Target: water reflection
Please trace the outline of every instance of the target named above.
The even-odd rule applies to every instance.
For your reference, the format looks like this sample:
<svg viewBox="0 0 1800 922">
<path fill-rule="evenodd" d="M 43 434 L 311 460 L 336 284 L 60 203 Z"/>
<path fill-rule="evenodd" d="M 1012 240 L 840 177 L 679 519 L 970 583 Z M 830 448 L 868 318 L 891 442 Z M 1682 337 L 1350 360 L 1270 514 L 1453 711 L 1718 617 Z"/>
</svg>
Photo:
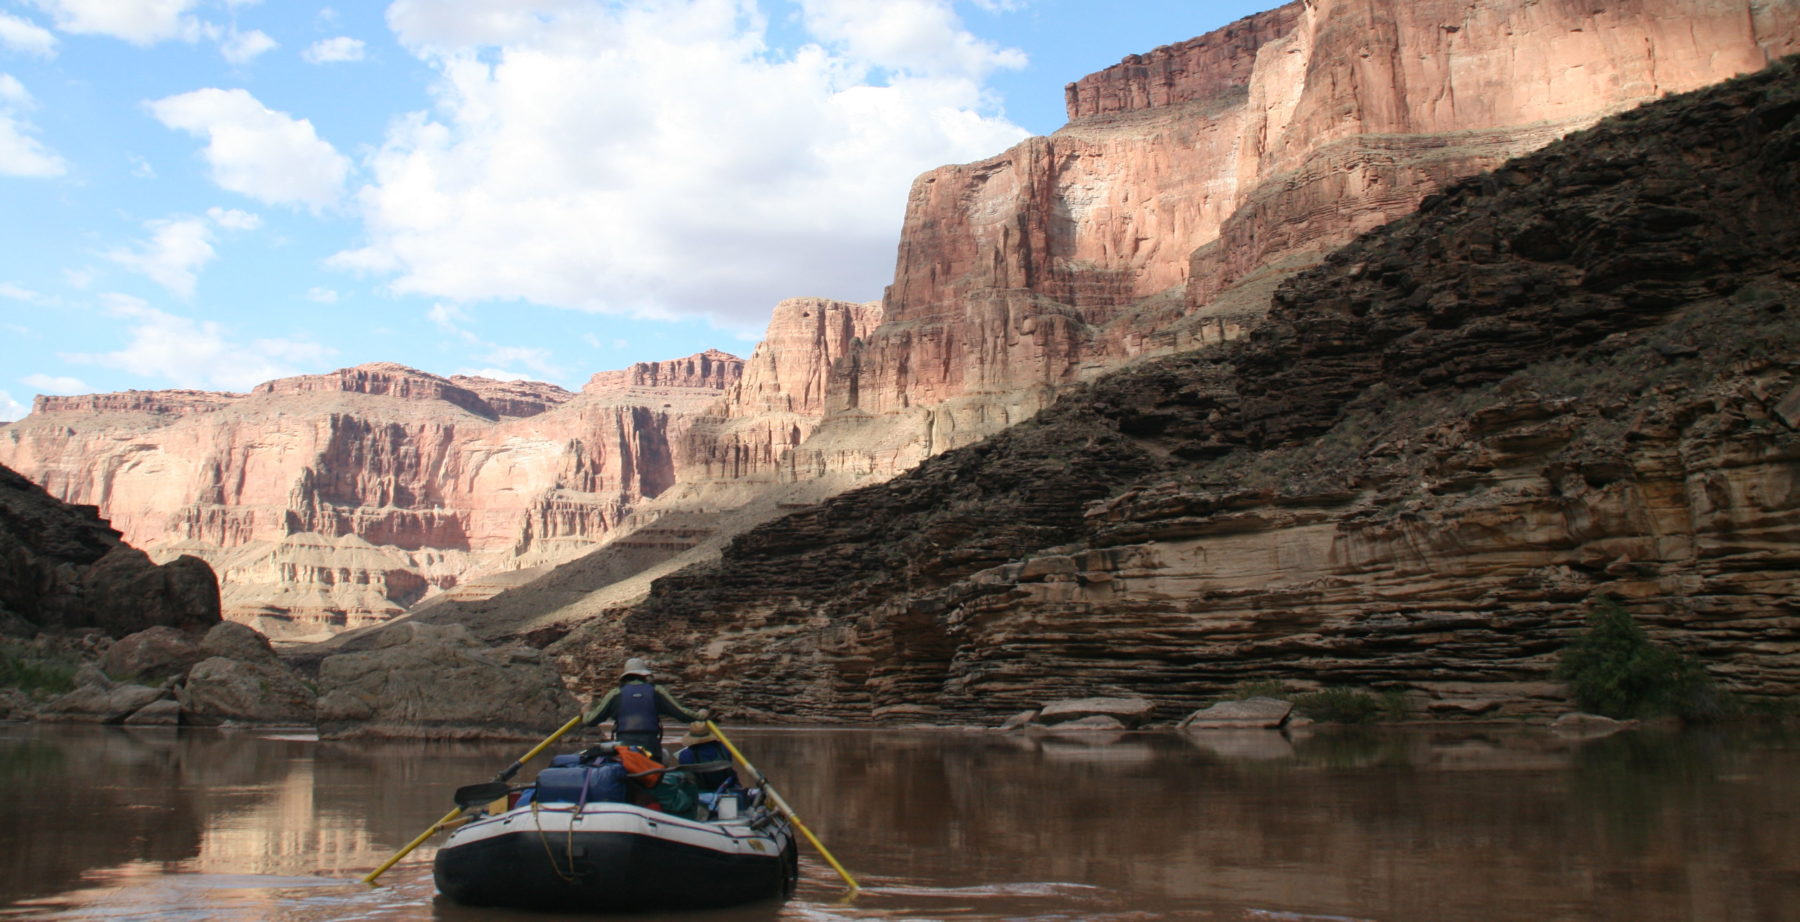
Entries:
<svg viewBox="0 0 1800 922">
<path fill-rule="evenodd" d="M 1579 744 L 1532 732 L 1377 732 L 1205 734 L 1038 735 L 937 731 L 762 731 L 733 733 L 867 888 L 853 904 L 839 905 L 835 874 L 807 857 L 799 899 L 708 914 L 719 922 L 785 919 L 1331 918 L 1466 920 L 1533 918 L 1794 919 L 1800 893 L 1800 752 L 1787 738 L 1639 732 Z M 0 780 L 6 788 L 0 918 L 554 919 L 551 915 L 466 910 L 434 897 L 427 847 L 370 889 L 354 881 L 448 809 L 448 793 L 516 758 L 519 744 L 347 744 L 231 733 L 0 725 Z"/>
</svg>

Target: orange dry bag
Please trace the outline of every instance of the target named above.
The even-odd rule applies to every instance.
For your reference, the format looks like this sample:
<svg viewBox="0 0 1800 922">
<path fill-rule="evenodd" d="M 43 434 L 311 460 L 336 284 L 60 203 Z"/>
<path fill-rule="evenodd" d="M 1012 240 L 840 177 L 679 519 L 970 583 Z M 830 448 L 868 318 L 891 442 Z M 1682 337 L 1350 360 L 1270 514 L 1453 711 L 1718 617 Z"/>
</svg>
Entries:
<svg viewBox="0 0 1800 922">
<path fill-rule="evenodd" d="M 631 777 L 645 788 L 653 788 L 661 780 L 665 766 L 650 756 L 647 751 L 637 747 L 618 746 L 615 750 L 615 755 Z"/>
</svg>

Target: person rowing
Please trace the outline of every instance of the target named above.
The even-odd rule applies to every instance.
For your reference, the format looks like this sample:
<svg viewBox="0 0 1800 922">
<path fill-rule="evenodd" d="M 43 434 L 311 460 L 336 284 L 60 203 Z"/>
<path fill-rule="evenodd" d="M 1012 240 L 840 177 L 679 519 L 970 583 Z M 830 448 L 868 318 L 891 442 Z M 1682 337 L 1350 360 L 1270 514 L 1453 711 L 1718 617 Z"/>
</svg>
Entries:
<svg viewBox="0 0 1800 922">
<path fill-rule="evenodd" d="M 582 725 L 591 727 L 610 719 L 614 721 L 614 739 L 621 744 L 643 748 L 659 761 L 668 764 L 663 752 L 661 718 L 666 716 L 688 723 L 702 722 L 711 719 L 711 712 L 704 708 L 691 711 L 666 690 L 653 684 L 650 663 L 639 657 L 629 657 L 621 670 L 619 685 L 593 704 L 583 715 Z"/>
</svg>

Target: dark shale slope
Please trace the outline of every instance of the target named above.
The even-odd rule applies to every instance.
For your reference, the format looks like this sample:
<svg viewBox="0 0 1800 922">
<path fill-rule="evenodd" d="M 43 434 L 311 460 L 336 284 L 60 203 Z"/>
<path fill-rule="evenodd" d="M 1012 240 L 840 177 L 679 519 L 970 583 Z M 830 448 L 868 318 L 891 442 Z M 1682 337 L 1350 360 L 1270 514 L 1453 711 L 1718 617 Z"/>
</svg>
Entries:
<svg viewBox="0 0 1800 922">
<path fill-rule="evenodd" d="M 909 474 L 763 526 L 734 541 L 721 562 L 661 579 L 642 605 L 597 619 L 552 647 L 586 684 L 603 685 L 625 650 L 650 654 L 694 698 L 749 718 L 987 720 L 1056 698 L 1093 694 L 1148 695 L 1172 717 L 1245 678 L 1396 689 L 1433 714 L 1539 714 L 1567 707 L 1548 671 L 1591 597 L 1619 594 L 1657 636 L 1699 655 L 1732 691 L 1784 697 L 1800 689 L 1800 176 L 1800 85 L 1793 57 L 1759 74 L 1635 110 L 1428 199 L 1416 214 L 1368 234 L 1282 287 L 1269 320 L 1246 339 L 1141 366 L 1070 393 L 1035 418 L 982 443 L 936 457 Z"/>
</svg>

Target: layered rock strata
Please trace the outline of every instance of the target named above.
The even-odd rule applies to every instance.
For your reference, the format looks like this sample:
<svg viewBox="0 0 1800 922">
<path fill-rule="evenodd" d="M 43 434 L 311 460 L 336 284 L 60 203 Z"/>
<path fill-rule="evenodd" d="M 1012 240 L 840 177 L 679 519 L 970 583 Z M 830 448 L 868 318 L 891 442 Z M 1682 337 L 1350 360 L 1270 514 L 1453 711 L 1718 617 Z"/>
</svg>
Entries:
<svg viewBox="0 0 1800 922">
<path fill-rule="evenodd" d="M 553 647 L 584 682 L 598 687 L 621 647 L 653 656 L 683 687 L 708 689 L 710 704 L 748 717 L 989 721 L 1062 697 L 1145 696 L 1171 721 L 1243 680 L 1402 691 L 1428 714 L 1537 715 L 1566 709 L 1550 668 L 1596 595 L 1618 595 L 1658 640 L 1697 656 L 1731 693 L 1791 697 L 1800 681 L 1800 269 L 1800 76 L 1792 59 L 1753 77 L 1647 106 L 1427 198 L 1418 214 L 1368 234 L 1282 286 L 1264 325 L 1226 345 L 1150 362 L 1071 391 L 1034 419 L 898 476 L 757 528 L 731 544 L 720 562 L 657 581 L 647 601 L 592 624 Z"/>
<path fill-rule="evenodd" d="M 1275 275 L 1308 264 L 1357 234 L 1405 214 L 1447 182 L 1479 172 L 1629 106 L 1759 69 L 1780 54 L 1800 50 L 1800 13 L 1793 4 L 1727 0 L 1651 0 L 1586 7 L 1523 0 L 1396 2 L 1392 0 L 1309 0 L 1250 17 L 1208 35 L 1133 57 L 1067 87 L 1069 126 L 982 162 L 941 168 L 921 176 L 911 190 L 894 283 L 884 299 L 885 319 L 833 386 L 852 427 L 868 427 L 866 415 L 903 417 L 917 435 L 894 460 L 896 472 L 932 453 L 979 439 L 1036 412 L 1062 387 L 1141 355 L 1165 353 L 1239 335 L 1256 323 Z"/>
<path fill-rule="evenodd" d="M 1134 57 L 1068 87 L 1069 126 L 988 160 L 928 172 L 911 189 L 893 284 L 879 305 L 796 299 L 776 307 L 768 336 L 747 364 L 718 352 L 598 374 L 578 395 L 547 385 L 442 377 L 384 363 L 266 383 L 248 395 L 153 392 L 40 399 L 31 417 L 0 429 L 0 457 L 68 500 L 91 503 L 160 558 L 187 552 L 209 559 L 223 576 L 227 610 L 281 635 L 378 623 L 417 603 L 500 570 L 556 565 L 631 523 L 670 514 L 712 514 L 720 534 L 855 484 L 879 480 L 1031 417 L 1069 386 L 1135 360 L 1239 337 L 1259 323 L 1277 281 L 1358 233 L 1407 212 L 1432 191 L 1634 103 L 1725 78 L 1795 47 L 1800 11 L 1788 0 L 1635 0 L 1601 8 L 1527 1 L 1312 0 L 1257 15 L 1202 37 Z"/>
<path fill-rule="evenodd" d="M 641 503 L 683 478 L 700 430 L 720 415 L 714 407 L 739 377 L 743 361 L 717 352 L 596 377 L 580 395 L 550 385 L 443 378 L 387 362 L 265 383 L 247 395 L 178 392 L 44 399 L 30 417 L 0 430 L 0 454 L 59 496 L 103 507 L 124 533 L 164 558 L 184 553 L 211 560 L 223 577 L 226 610 L 275 634 L 310 633 L 381 621 L 480 569 L 558 557 L 590 545 Z"/>
</svg>

